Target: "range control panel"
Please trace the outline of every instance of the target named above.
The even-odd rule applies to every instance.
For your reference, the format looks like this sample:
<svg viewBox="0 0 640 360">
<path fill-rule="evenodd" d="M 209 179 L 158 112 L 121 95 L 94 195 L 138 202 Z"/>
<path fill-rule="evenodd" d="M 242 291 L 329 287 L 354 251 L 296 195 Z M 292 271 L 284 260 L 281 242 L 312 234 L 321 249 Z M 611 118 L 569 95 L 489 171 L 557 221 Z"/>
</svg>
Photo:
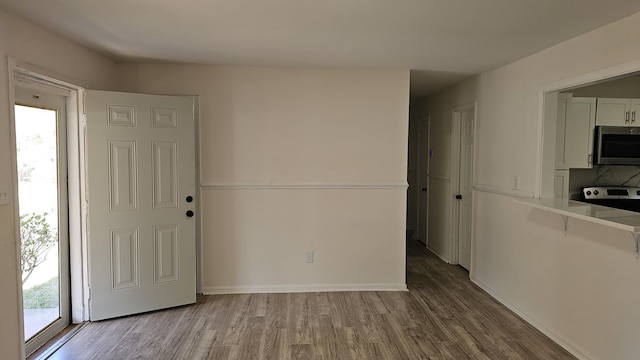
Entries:
<svg viewBox="0 0 640 360">
<path fill-rule="evenodd" d="M 582 195 L 583 199 L 587 200 L 608 199 L 640 199 L 640 187 L 624 187 L 602 186 L 596 186 L 594 187 L 584 187 L 582 190 Z"/>
</svg>

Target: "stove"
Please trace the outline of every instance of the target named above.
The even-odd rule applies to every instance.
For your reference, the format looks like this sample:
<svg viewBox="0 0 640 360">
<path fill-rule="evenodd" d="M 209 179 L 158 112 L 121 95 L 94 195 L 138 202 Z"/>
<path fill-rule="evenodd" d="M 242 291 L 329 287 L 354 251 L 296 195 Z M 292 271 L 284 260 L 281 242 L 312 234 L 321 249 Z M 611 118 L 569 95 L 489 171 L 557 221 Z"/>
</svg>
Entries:
<svg viewBox="0 0 640 360">
<path fill-rule="evenodd" d="M 581 201 L 589 203 L 637 212 L 640 212 L 640 187 L 627 187 L 605 186 L 595 186 L 591 187 L 584 187 L 581 191 Z"/>
</svg>

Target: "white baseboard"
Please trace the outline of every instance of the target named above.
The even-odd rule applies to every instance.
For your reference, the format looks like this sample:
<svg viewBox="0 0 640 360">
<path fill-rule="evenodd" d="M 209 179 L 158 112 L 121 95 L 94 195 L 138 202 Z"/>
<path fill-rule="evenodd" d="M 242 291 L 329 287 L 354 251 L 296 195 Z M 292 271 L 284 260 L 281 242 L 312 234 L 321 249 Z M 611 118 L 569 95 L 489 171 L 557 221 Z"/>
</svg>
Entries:
<svg viewBox="0 0 640 360">
<path fill-rule="evenodd" d="M 364 291 L 408 291 L 406 284 L 346 284 L 342 285 L 284 285 L 262 286 L 232 286 L 210 287 L 203 287 L 202 291 L 204 295 L 233 294 L 262 293 L 289 293 L 312 292 L 341 292 Z"/>
<path fill-rule="evenodd" d="M 577 358 L 581 360 L 598 360 L 595 356 L 580 346 L 565 338 L 563 336 L 548 328 L 524 312 L 519 309 L 514 305 L 503 298 L 497 295 L 493 289 L 480 281 L 477 277 L 472 276 L 470 280 L 495 299 L 541 332 Z"/>
</svg>

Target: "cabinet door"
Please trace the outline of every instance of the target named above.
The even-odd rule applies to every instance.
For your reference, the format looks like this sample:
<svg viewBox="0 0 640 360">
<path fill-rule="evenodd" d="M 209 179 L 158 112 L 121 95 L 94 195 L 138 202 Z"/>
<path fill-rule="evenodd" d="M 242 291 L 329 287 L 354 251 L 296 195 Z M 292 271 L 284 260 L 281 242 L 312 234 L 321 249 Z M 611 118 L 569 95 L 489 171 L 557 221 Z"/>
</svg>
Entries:
<svg viewBox="0 0 640 360">
<path fill-rule="evenodd" d="M 598 98 L 597 103 L 597 110 L 596 125 L 601 126 L 626 126 L 630 125 L 630 99 L 610 98 Z"/>
<path fill-rule="evenodd" d="M 630 124 L 633 126 L 640 126 L 640 99 L 631 99 L 630 106 L 631 115 L 629 116 L 631 117 Z"/>
<path fill-rule="evenodd" d="M 596 98 L 590 98 L 574 97 L 567 104 L 564 134 L 564 146 L 562 167 L 556 167 L 565 169 L 572 168 L 592 168 L 593 139 L 596 111 Z"/>
</svg>

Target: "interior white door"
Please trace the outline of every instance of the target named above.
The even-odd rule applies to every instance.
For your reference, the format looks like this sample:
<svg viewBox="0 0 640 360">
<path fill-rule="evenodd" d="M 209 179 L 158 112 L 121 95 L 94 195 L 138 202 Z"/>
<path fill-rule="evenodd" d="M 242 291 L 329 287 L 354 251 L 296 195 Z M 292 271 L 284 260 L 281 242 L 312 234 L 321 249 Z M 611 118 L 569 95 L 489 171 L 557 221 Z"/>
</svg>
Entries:
<svg viewBox="0 0 640 360">
<path fill-rule="evenodd" d="M 96 91 L 87 91 L 87 167 L 89 194 L 89 246 L 90 320 L 98 320 L 122 316 L 192 303 L 196 301 L 195 240 L 195 150 L 193 98 Z"/>
<path fill-rule="evenodd" d="M 428 118 L 418 122 L 418 187 L 418 204 L 417 209 L 418 239 L 426 245 L 428 242 L 427 234 L 428 234 L 428 178 L 428 143 L 429 127 Z"/>
<path fill-rule="evenodd" d="M 459 200 L 458 245 L 458 263 L 467 270 L 470 268 L 471 249 L 472 207 L 472 187 L 474 128 L 475 109 L 472 107 L 464 109 L 460 112 L 460 146 L 459 179 L 460 177 Z"/>
</svg>

